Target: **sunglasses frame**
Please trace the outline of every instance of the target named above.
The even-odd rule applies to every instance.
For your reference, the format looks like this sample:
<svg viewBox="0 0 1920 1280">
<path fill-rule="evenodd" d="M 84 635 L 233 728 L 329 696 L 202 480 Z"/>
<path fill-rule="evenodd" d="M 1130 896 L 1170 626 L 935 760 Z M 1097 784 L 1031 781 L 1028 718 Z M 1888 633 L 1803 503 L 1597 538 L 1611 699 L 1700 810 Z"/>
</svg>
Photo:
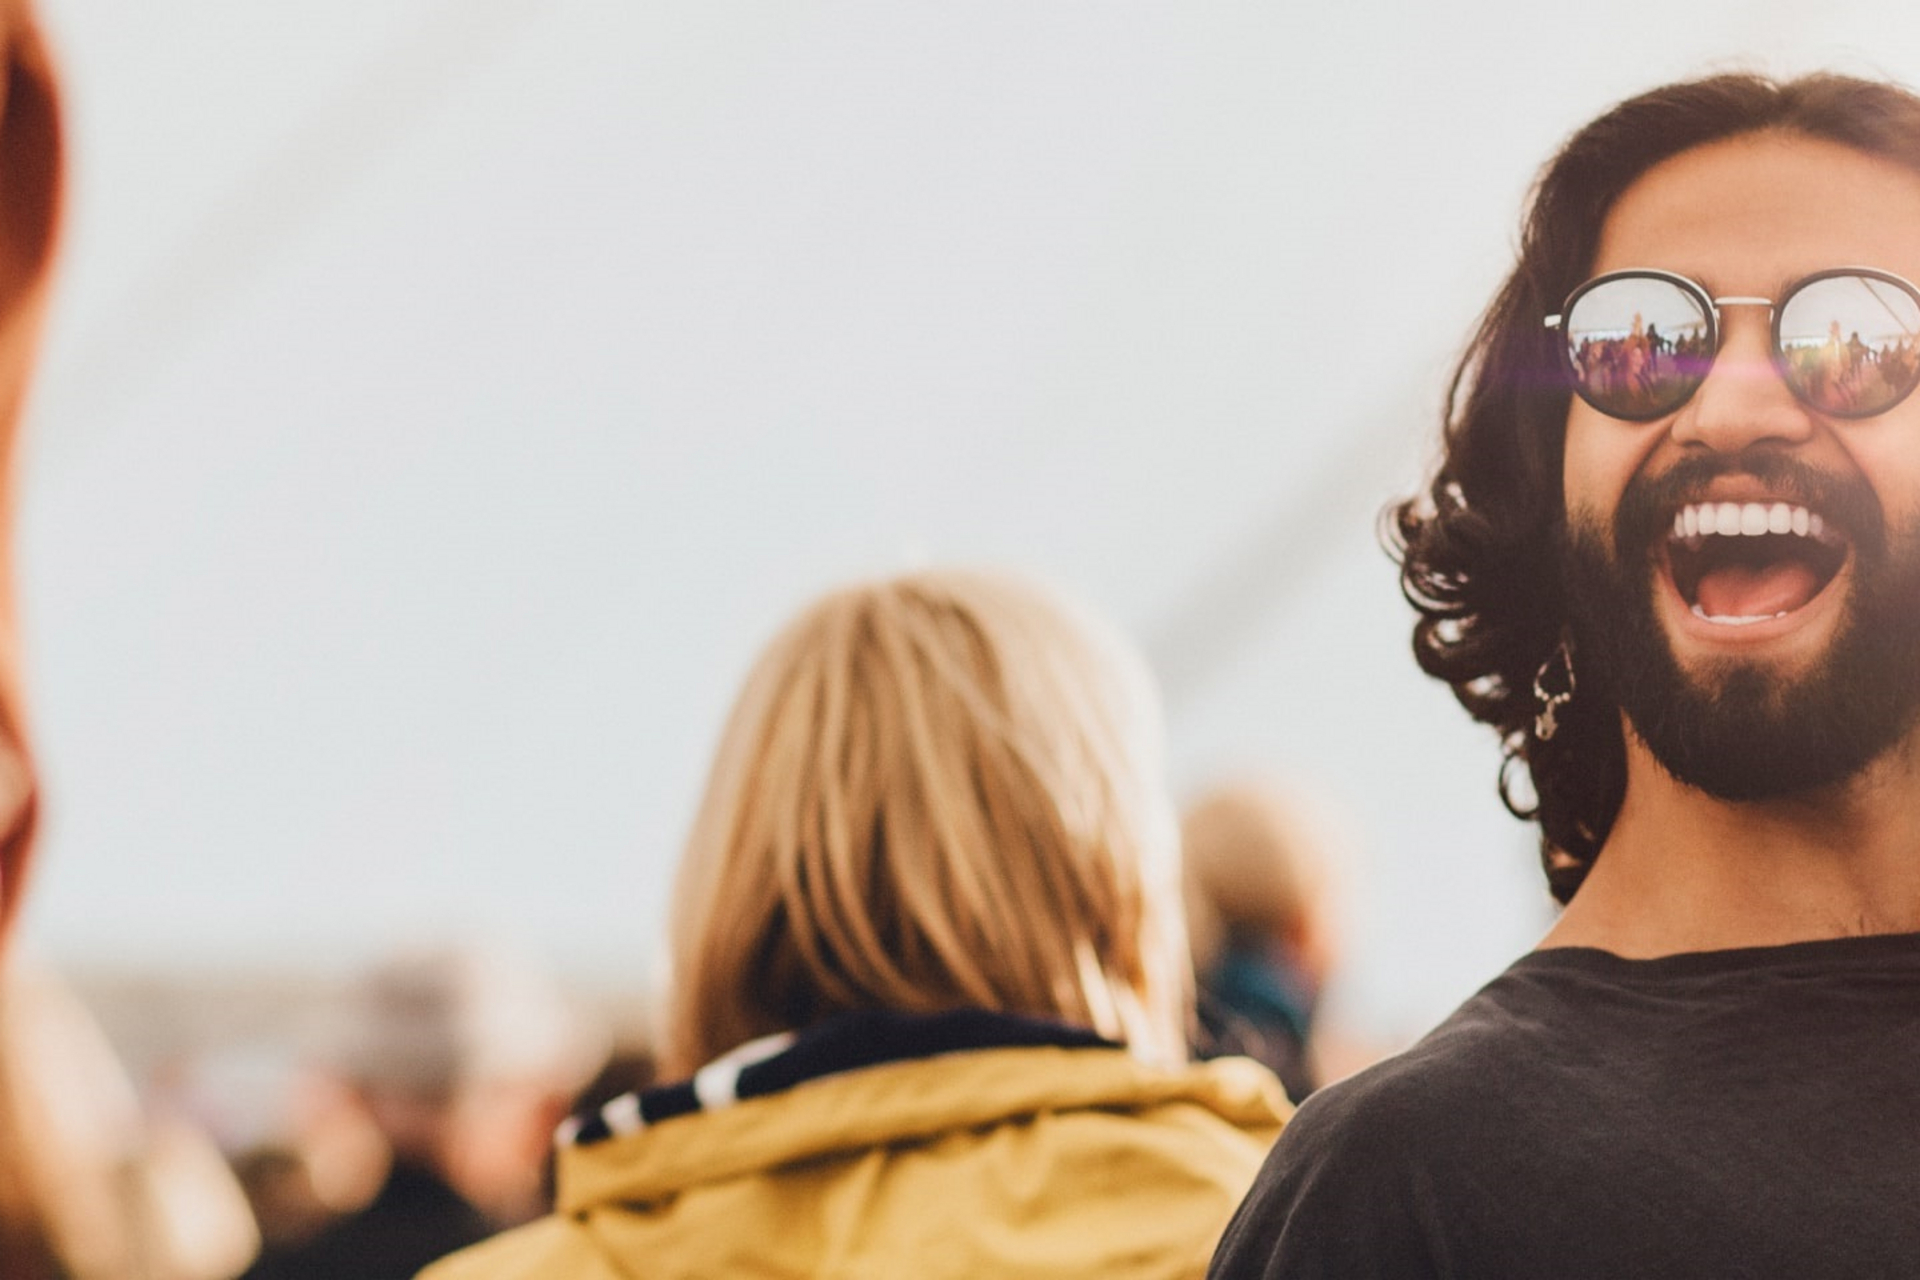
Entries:
<svg viewBox="0 0 1920 1280">
<path fill-rule="evenodd" d="M 1777 299 L 1738 295 L 1714 297 L 1698 282 L 1674 272 L 1651 268 L 1632 268 L 1608 272 L 1586 281 L 1570 293 L 1559 313 L 1544 317 L 1544 327 L 1560 332 L 1559 350 L 1574 393 L 1601 414 L 1621 421 L 1648 422 L 1669 416 L 1685 405 L 1697 392 L 1706 375 L 1692 383 L 1685 395 L 1666 408 L 1640 415 L 1621 414 L 1599 404 L 1584 388 L 1574 357 L 1571 334 L 1562 326 L 1580 300 L 1595 288 L 1622 279 L 1654 279 L 1674 285 L 1700 304 L 1706 321 L 1706 337 L 1716 362 L 1720 352 L 1721 306 L 1764 306 L 1770 309 L 1770 355 L 1782 380 L 1798 401 L 1822 416 L 1843 419 L 1862 419 L 1886 414 L 1912 394 L 1920 382 L 1920 370 L 1903 391 L 1886 404 L 1864 412 L 1826 408 L 1810 400 L 1791 373 L 1781 343 L 1780 323 L 1783 312 L 1795 296 L 1806 287 L 1830 278 L 1856 276 L 1891 284 L 1909 296 L 1920 313 L 1920 288 L 1906 278 L 1884 270 L 1861 266 L 1843 266 L 1818 271 L 1792 281 Z M 1920 344 L 1920 330 L 1913 336 Z"/>
</svg>

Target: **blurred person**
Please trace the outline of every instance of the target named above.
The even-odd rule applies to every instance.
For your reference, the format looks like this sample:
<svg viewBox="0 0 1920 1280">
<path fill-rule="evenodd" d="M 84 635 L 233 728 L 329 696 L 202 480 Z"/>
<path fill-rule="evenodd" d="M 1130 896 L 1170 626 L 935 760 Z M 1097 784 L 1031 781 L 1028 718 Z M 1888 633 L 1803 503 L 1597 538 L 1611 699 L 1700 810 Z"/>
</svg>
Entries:
<svg viewBox="0 0 1920 1280">
<path fill-rule="evenodd" d="M 217 1148 L 201 1129 L 170 1113 L 148 1114 L 95 1018 L 63 982 L 14 962 L 9 967 L 0 1013 L 4 1020 L 4 1075 L 11 1085 L 9 1135 L 20 1145 L 12 1152 L 30 1180 L 42 1253 L 39 1271 L 0 1270 L 3 1277 L 53 1275 L 80 1280 L 231 1280 L 253 1257 L 258 1241 L 246 1200 Z"/>
<path fill-rule="evenodd" d="M 15 444 L 47 299 L 61 200 L 63 151 L 57 78 L 28 0 L 0 0 L 0 372 L 0 979 L 0 1276 L 8 1280 L 225 1280 L 242 1266 L 255 1241 L 237 1187 L 206 1135 L 175 1116 L 146 1116 L 95 1020 L 64 986 L 47 975 L 17 973 L 6 948 L 22 902 L 39 805 L 22 710 L 12 559 Z"/>
<path fill-rule="evenodd" d="M 1294 1102 L 1302 1101 L 1318 1084 L 1318 1066 L 1311 1050 L 1315 1015 L 1336 955 L 1330 867 L 1324 840 L 1302 816 L 1297 805 L 1271 784 L 1248 782 L 1216 786 L 1194 801 L 1182 815 L 1181 832 L 1189 938 L 1198 987 L 1197 1008 L 1202 1052 L 1242 1052 L 1274 1069 Z"/>
<path fill-rule="evenodd" d="M 246 1197 L 259 1234 L 261 1257 L 285 1253 L 310 1241 L 338 1215 L 315 1187 L 312 1169 L 303 1152 L 289 1144 L 259 1144 L 239 1153 L 231 1162 L 236 1177 Z"/>
<path fill-rule="evenodd" d="M 24 730 L 13 592 L 11 521 L 15 440 L 45 307 L 59 213 L 62 166 L 60 115 L 55 76 L 29 2 L 0 0 L 0 64 L 4 64 L 4 87 L 0 89 L 0 964 L 20 905 L 37 811 L 35 783 Z M 7 1069 L 17 1056 L 0 1045 L 0 1274 L 11 1280 L 36 1280 L 65 1274 L 45 1215 L 52 1194 L 46 1169 L 36 1166 L 25 1132 L 36 1107 Z M 19 1021 L 0 1008 L 0 1037 Z"/>
<path fill-rule="evenodd" d="M 13 583 L 11 532 L 14 480 L 14 445 L 45 307 L 59 211 L 62 164 L 58 95 L 48 54 L 26 0 L 0 0 L 0 59 L 4 59 L 4 83 L 0 85 L 0 520 L 0 684 L 0 945 L 5 942 L 20 907 L 37 811 L 34 777 L 24 729 Z"/>
<path fill-rule="evenodd" d="M 387 1178 L 392 1152 L 355 1091 L 319 1062 L 248 1050 L 199 1056 L 176 1066 L 172 1088 L 184 1109 L 202 1118 L 226 1152 L 257 1223 L 263 1255 L 282 1254 L 309 1240 L 330 1223 L 367 1205 Z"/>
<path fill-rule="evenodd" d="M 1160 775 L 1157 711 L 1145 665 L 1112 634 L 1039 588 L 1000 575 L 944 569 L 841 589 L 808 606 L 759 656 L 727 723 L 678 873 L 661 1073 L 669 1084 L 619 1098 L 562 1128 L 557 1214 L 435 1266 L 429 1280 L 707 1276 L 1196 1277 L 1286 1106 L 1273 1076 L 1248 1059 L 1187 1063 L 1191 979 L 1181 922 L 1175 824 Z"/>
<path fill-rule="evenodd" d="M 1418 659 L 1506 744 L 1501 790 L 1516 813 L 1539 820 L 1545 877 L 1565 909 L 1543 940 L 1409 1052 L 1313 1096 L 1281 1139 L 1215 1259 L 1217 1277 L 1874 1277 L 1912 1274 L 1920 1249 L 1920 1144 L 1912 1066 L 1920 1052 L 1920 431 L 1913 374 L 1869 364 L 1841 379 L 1804 356 L 1856 326 L 1882 347 L 1920 336 L 1920 97 L 1895 85 L 1823 74 L 1785 82 L 1733 74 L 1659 88 L 1619 105 L 1573 135 L 1536 184 L 1517 263 L 1458 370 L 1442 460 L 1425 494 L 1394 511 Z M 1643 313 L 1688 356 L 1651 362 L 1637 385 L 1594 379 L 1569 356 Z"/>
<path fill-rule="evenodd" d="M 333 1070 L 351 1091 L 389 1147 L 390 1164 L 370 1202 L 287 1247 L 265 1251 L 247 1280 L 384 1280 L 409 1278 L 428 1263 L 542 1210 L 541 1179 L 552 1131 L 573 1096 L 600 1066 L 605 1044 L 571 1004 L 533 968 L 492 949 L 438 948 L 397 955 L 367 972 L 349 991 L 328 1057 Z"/>
</svg>

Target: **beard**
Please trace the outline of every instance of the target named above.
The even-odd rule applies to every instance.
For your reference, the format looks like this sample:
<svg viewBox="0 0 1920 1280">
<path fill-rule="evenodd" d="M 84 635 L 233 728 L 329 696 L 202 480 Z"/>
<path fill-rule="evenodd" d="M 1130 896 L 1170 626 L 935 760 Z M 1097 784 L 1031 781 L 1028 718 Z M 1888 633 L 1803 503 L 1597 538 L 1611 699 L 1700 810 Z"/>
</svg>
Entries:
<svg viewBox="0 0 1920 1280">
<path fill-rule="evenodd" d="M 1589 522 L 1569 523 L 1561 554 L 1581 695 L 1591 688 L 1620 707 L 1636 735 L 1676 780 L 1726 801 L 1753 801 L 1817 790 L 1849 779 L 1901 742 L 1920 717 L 1920 529 L 1889 534 L 1871 489 L 1862 480 L 1827 476 L 1783 454 L 1685 460 L 1657 478 L 1635 476 L 1621 497 L 1610 536 Z M 1655 608 L 1657 550 L 1669 532 L 1677 505 L 1702 495 L 1710 479 L 1727 474 L 1753 475 L 1776 491 L 1840 518 L 1852 541 L 1852 574 L 1838 624 L 1824 654 L 1810 670 L 1782 676 L 1761 662 L 1729 657 L 1687 672 L 1675 656 Z"/>
</svg>

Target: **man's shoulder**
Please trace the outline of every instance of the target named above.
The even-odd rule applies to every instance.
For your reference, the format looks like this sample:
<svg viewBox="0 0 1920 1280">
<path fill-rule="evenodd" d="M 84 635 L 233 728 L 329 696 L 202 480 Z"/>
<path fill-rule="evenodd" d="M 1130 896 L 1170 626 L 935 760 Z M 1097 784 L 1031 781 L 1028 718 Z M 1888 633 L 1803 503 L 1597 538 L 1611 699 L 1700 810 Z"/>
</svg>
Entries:
<svg viewBox="0 0 1920 1280">
<path fill-rule="evenodd" d="M 1501 1019 L 1476 1006 L 1477 997 L 1412 1047 L 1315 1092 L 1304 1102 L 1283 1133 L 1283 1142 L 1299 1156 L 1311 1151 L 1345 1163 L 1371 1164 L 1376 1155 L 1405 1156 L 1415 1135 L 1428 1144 L 1455 1128 L 1474 1126 L 1488 1096 L 1489 1080 L 1503 1074 L 1503 1066 L 1522 1054 L 1531 1029 Z"/>
<path fill-rule="evenodd" d="M 1429 1114 L 1442 1119 L 1454 1108 L 1469 1105 L 1486 1094 L 1490 1074 L 1503 1075 L 1537 1061 L 1543 1052 L 1552 1057 L 1554 1044 L 1582 1033 L 1556 992 L 1540 990 L 1518 963 L 1471 996 L 1438 1025 L 1409 1047 L 1311 1095 L 1312 1124 L 1358 1125 L 1376 1122 L 1397 1124 Z M 1305 1106 L 1295 1124 L 1309 1117 Z"/>
<path fill-rule="evenodd" d="M 1410 1049 L 1311 1094 L 1288 1124 L 1222 1241 L 1211 1276 L 1232 1277 L 1436 1274 L 1480 1218 L 1498 1209 L 1526 1177 L 1533 1127 L 1552 1128 L 1552 1110 L 1533 1103 L 1549 1091 L 1555 1042 L 1568 1032 L 1552 1008 L 1525 990 L 1516 992 L 1503 974 Z"/>
<path fill-rule="evenodd" d="M 1228 1280 L 1285 1276 L 1428 1275 L 1437 1251 L 1427 1221 L 1430 1188 L 1447 1182 L 1433 1166 L 1452 1143 L 1452 1133 L 1474 1129 L 1472 1090 L 1458 1045 L 1423 1044 L 1319 1090 L 1306 1099 L 1287 1126 L 1221 1240 L 1208 1276 Z"/>
</svg>

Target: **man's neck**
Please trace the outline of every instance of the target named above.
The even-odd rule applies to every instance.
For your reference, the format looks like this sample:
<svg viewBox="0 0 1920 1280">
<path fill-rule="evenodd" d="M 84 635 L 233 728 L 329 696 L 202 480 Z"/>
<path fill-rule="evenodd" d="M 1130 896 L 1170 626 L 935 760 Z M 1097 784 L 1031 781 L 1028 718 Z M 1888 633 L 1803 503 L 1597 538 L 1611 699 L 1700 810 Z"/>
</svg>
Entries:
<svg viewBox="0 0 1920 1280">
<path fill-rule="evenodd" d="M 1866 934 L 1920 931 L 1920 731 L 1857 775 L 1831 788 L 1783 799 L 1745 803 L 1722 801 L 1674 780 L 1632 733 L 1627 734 L 1628 782 L 1621 811 L 1589 876 L 1542 946 L 1593 946 L 1632 958 Z"/>
</svg>

